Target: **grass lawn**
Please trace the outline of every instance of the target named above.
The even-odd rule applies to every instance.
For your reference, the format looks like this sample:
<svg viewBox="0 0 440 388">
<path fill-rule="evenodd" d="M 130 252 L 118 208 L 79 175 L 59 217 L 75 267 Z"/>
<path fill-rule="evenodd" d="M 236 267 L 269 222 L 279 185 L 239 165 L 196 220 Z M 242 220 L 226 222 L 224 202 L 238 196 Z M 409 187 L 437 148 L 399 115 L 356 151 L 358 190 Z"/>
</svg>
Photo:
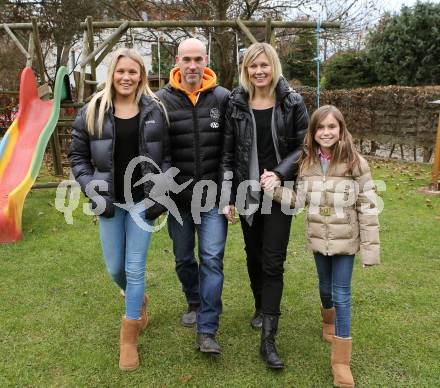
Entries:
<svg viewBox="0 0 440 388">
<path fill-rule="evenodd" d="M 0 386 L 111 387 L 129 386 L 148 387 L 188 386 L 263 387 L 332 387 L 328 344 L 320 340 L 320 321 L 316 274 L 311 254 L 305 250 L 303 215 L 298 216 L 293 225 L 285 270 L 285 285 L 278 341 L 278 349 L 286 364 L 284 372 L 275 373 L 266 369 L 258 355 L 259 333 L 250 329 L 249 320 L 254 310 L 247 274 L 240 225 L 230 225 L 225 260 L 224 308 L 218 338 L 224 353 L 218 358 L 207 357 L 194 350 L 195 332 L 178 324 L 186 305 L 175 273 L 171 243 L 165 229 L 154 235 L 147 263 L 147 285 L 150 296 L 150 325 L 139 341 L 141 367 L 133 373 L 124 373 L 118 370 L 119 319 L 123 311 L 123 301 L 106 272 L 102 258 L 96 220 L 75 210 L 73 225 L 67 225 L 62 214 L 54 208 L 55 190 L 38 190 L 30 193 L 25 204 L 23 224 L 24 238 L 20 243 L 0 246 Z M 352 322 L 353 352 L 352 369 L 357 387 L 438 387 L 440 383 L 440 198 L 425 196 L 416 192 L 417 188 L 429 184 L 430 166 L 373 161 L 372 165 L 374 177 L 385 181 L 387 189 L 382 195 L 385 205 L 381 218 L 382 265 L 363 270 L 357 258 L 353 279 L 353 318 Z"/>
</svg>

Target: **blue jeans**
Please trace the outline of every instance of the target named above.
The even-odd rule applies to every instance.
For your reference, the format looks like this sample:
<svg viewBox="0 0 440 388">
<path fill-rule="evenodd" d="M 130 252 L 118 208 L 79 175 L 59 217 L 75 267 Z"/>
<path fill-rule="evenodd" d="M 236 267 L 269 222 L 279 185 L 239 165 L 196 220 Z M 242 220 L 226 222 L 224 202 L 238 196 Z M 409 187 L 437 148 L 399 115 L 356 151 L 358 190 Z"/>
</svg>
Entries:
<svg viewBox="0 0 440 388">
<path fill-rule="evenodd" d="M 103 254 L 107 269 L 112 278 L 121 289 L 125 291 L 125 314 L 127 319 L 139 319 L 141 315 L 141 309 L 143 302 L 143 298 L 145 287 L 145 277 L 146 257 L 151 237 L 151 232 L 145 230 L 134 221 L 133 214 L 137 210 L 136 205 L 128 211 L 115 206 L 115 215 L 111 218 L 99 217 L 100 236 Z M 154 222 L 145 220 L 145 209 L 139 215 L 145 223 L 151 226 Z"/>
<path fill-rule="evenodd" d="M 218 208 L 216 207 L 208 212 L 201 213 L 201 224 L 195 224 L 189 210 L 178 209 L 183 220 L 183 226 L 170 214 L 168 218 L 168 230 L 173 243 L 173 250 L 175 257 L 177 274 L 182 286 L 188 304 L 200 304 L 197 314 L 197 333 L 215 334 L 219 325 L 219 317 L 222 311 L 222 304 L 221 297 L 224 277 L 223 272 L 223 260 L 227 231 L 227 222 L 224 216 L 218 213 Z M 196 231 L 198 236 L 198 247 L 199 265 L 196 260 L 194 252 L 195 246 L 195 235 Z"/>
<path fill-rule="evenodd" d="M 319 279 L 319 289 L 322 306 L 326 309 L 332 308 L 334 306 L 336 311 L 335 328 L 335 332 L 336 336 L 344 338 L 350 337 L 351 315 L 351 283 L 354 259 L 354 255 L 342 255 L 326 256 L 314 251 L 314 256 Z"/>
</svg>

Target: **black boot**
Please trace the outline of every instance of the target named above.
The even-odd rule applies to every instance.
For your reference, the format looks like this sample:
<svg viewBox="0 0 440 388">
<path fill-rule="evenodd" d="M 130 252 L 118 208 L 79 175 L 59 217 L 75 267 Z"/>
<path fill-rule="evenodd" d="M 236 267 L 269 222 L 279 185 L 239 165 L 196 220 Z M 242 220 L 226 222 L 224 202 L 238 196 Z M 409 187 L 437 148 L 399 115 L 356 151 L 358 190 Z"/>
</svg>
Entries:
<svg viewBox="0 0 440 388">
<path fill-rule="evenodd" d="M 278 356 L 275 344 L 275 336 L 277 331 L 278 323 L 278 316 L 264 314 L 263 317 L 261 340 L 260 353 L 268 368 L 275 369 L 281 369 L 285 366 L 283 362 Z"/>
</svg>

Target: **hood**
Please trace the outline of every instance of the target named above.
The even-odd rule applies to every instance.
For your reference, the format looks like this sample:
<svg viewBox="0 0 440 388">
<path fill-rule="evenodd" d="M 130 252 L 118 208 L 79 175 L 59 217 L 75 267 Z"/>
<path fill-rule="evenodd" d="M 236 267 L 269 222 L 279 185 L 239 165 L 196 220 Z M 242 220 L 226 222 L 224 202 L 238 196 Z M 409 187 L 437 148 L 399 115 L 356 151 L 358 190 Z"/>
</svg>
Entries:
<svg viewBox="0 0 440 388">
<path fill-rule="evenodd" d="M 176 67 L 171 70 L 170 75 L 170 86 L 185 93 L 189 98 L 194 105 L 196 105 L 199 93 L 211 89 L 217 85 L 217 79 L 216 75 L 212 69 L 205 67 L 203 76 L 202 80 L 202 84 L 201 88 L 193 92 L 192 93 L 184 89 L 181 85 L 181 74 L 180 69 Z"/>
</svg>

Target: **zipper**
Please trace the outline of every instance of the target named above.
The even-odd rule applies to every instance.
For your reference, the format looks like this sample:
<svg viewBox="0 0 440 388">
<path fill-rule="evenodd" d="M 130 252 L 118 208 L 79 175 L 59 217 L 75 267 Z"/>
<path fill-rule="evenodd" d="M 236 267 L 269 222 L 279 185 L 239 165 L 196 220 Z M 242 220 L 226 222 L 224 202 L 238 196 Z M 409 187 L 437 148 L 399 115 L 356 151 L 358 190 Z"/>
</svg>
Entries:
<svg viewBox="0 0 440 388">
<path fill-rule="evenodd" d="M 281 158 L 279 148 L 279 140 L 277 135 L 277 131 L 275 115 L 275 111 L 278 105 L 276 104 L 275 104 L 272 111 L 271 124 L 271 128 L 272 138 L 274 146 L 277 161 L 278 165 L 281 162 Z"/>
<path fill-rule="evenodd" d="M 324 218 L 326 234 L 325 239 L 326 237 L 326 254 L 328 257 L 329 253 L 329 245 L 328 226 L 328 221 L 327 216 L 324 216 Z M 323 173 L 323 188 L 324 200 L 324 204 L 327 204 L 327 200 L 326 183 L 326 174 L 323 170 L 321 165 L 321 169 Z"/>
<path fill-rule="evenodd" d="M 193 123 L 194 123 L 193 127 L 194 131 L 194 151 L 195 171 L 194 182 L 198 182 L 200 179 L 200 159 L 199 161 L 200 153 L 200 146 L 199 141 L 200 137 L 198 124 L 199 124 L 198 118 L 196 112 L 196 106 L 198 104 L 201 93 L 198 94 L 196 101 L 196 105 L 193 104 L 187 94 L 179 90 L 180 94 L 185 98 L 192 108 Z"/>
<path fill-rule="evenodd" d="M 191 105 L 192 106 L 194 135 L 194 144 L 195 176 L 195 180 L 197 183 L 200 179 L 200 142 L 199 123 L 198 116 L 197 118 L 196 105 L 198 104 L 200 95 L 202 93 L 198 93 L 196 100 L 196 104 L 194 105 L 186 94 L 184 94 L 187 99 Z"/>
<path fill-rule="evenodd" d="M 195 166 L 195 180 L 198 182 L 200 179 L 200 141 L 198 121 L 198 118 L 196 112 L 195 106 L 193 104 L 193 117 L 194 127 L 193 125 L 194 131 L 194 138 Z"/>
<path fill-rule="evenodd" d="M 113 138 L 112 145 L 112 167 L 111 165 L 112 173 L 112 196 L 114 201 L 116 201 L 115 194 L 115 166 L 114 157 L 115 151 L 116 135 L 116 131 L 115 124 L 114 115 L 113 113 L 109 115 L 112 125 Z"/>
</svg>

